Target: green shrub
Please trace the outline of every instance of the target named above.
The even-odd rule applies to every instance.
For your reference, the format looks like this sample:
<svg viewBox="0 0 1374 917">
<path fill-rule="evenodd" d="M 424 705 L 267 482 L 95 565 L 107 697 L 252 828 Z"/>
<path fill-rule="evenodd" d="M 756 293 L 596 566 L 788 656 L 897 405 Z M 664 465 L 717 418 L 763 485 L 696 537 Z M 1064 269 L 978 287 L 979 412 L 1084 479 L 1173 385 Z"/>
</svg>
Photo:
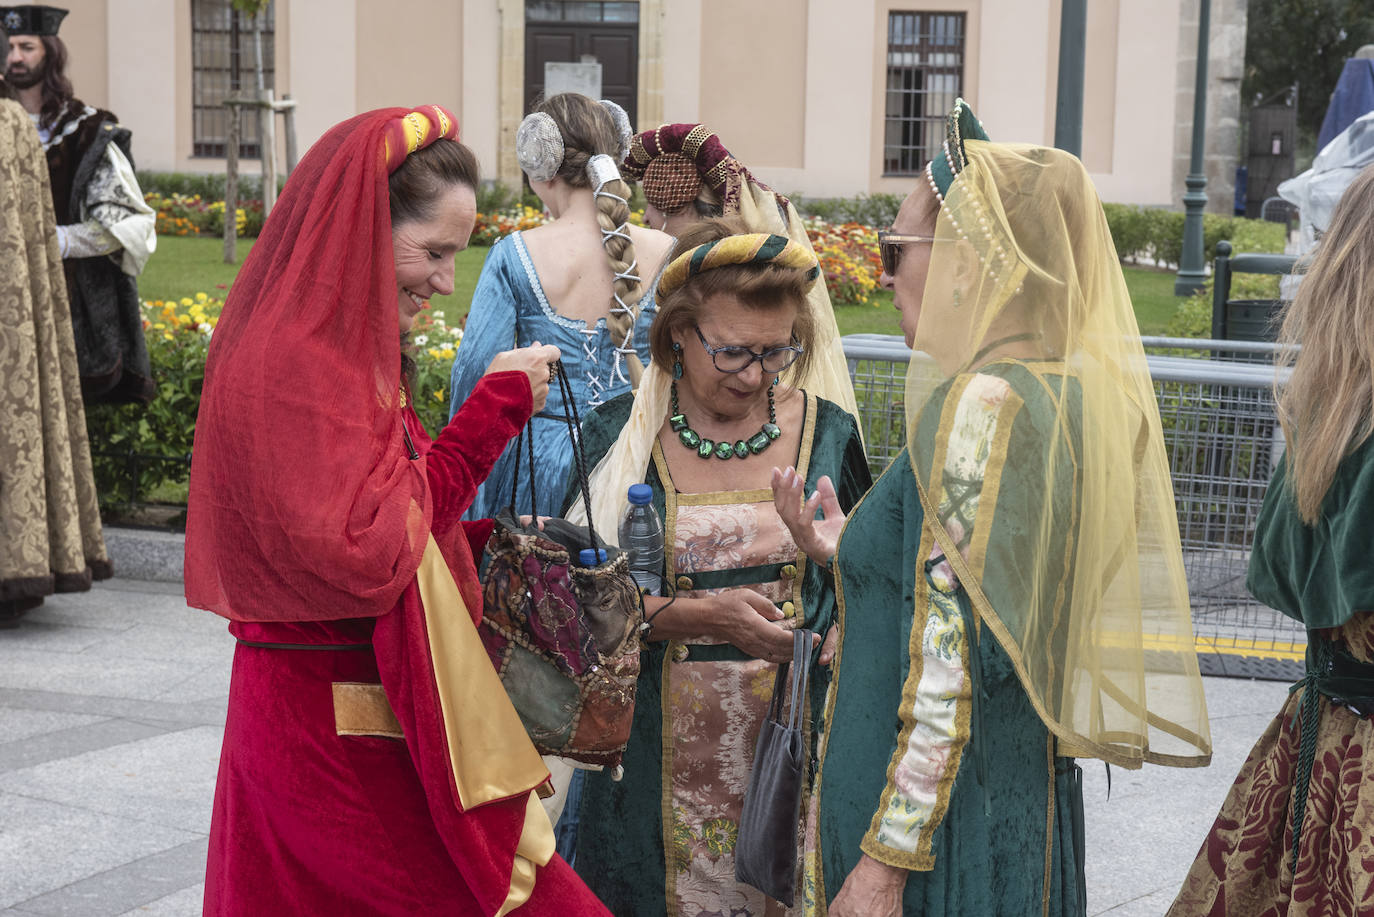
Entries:
<svg viewBox="0 0 1374 917">
<path fill-rule="evenodd" d="M 223 302 L 202 292 L 176 301 L 145 301 L 142 305 L 144 329 L 157 391 L 149 405 L 90 404 L 86 411 L 97 490 L 103 507 L 165 499 L 184 501 L 196 421 L 204 380 L 204 366 L 208 348 Z M 412 352 L 417 368 L 414 390 L 415 410 L 432 437 L 448 422 L 449 372 L 462 335 L 461 329 L 448 327 L 442 317 L 426 311 L 417 318 L 412 335 Z"/>
<path fill-rule="evenodd" d="M 1161 267 L 1178 267 L 1182 257 L 1185 216 L 1184 212 L 1158 208 L 1144 208 L 1132 205 L 1104 204 L 1103 208 L 1118 256 L 1122 260 L 1152 259 Z M 1214 214 L 1203 214 L 1203 242 L 1205 258 L 1209 261 L 1215 257 L 1217 243 L 1223 240 L 1230 240 L 1237 252 L 1283 252 L 1287 228 L 1282 224 Z"/>
<path fill-rule="evenodd" d="M 157 393 L 149 405 L 91 404 L 86 411 L 97 491 L 103 505 L 144 501 L 152 491 L 185 484 L 189 476 L 189 461 L 204 376 L 204 365 L 212 328 L 223 302 L 198 294 L 179 303 L 145 302 L 143 307 L 146 339 Z"/>
<path fill-rule="evenodd" d="M 1227 223 L 1234 253 L 1281 253 L 1285 245 L 1286 228 L 1283 224 L 1239 218 L 1219 218 Z M 1210 337 L 1212 332 L 1214 280 L 1210 275 L 1200 290 L 1181 303 L 1165 333 L 1173 337 Z M 1280 277 L 1276 275 L 1233 273 L 1228 297 L 1233 300 L 1277 300 L 1280 294 Z M 1215 255 L 1215 241 L 1208 251 Z"/>
<path fill-rule="evenodd" d="M 877 228 L 885 228 L 892 225 L 903 199 L 901 195 L 886 193 L 860 194 L 850 198 L 807 198 L 794 194 L 790 198 L 800 215 L 818 217 L 832 224 L 856 223 Z"/>
<path fill-rule="evenodd" d="M 226 183 L 223 173 L 193 173 L 150 171 L 141 170 L 135 173 L 141 189 L 145 194 L 152 192 L 169 197 L 173 195 L 198 196 L 207 201 L 223 200 Z M 238 180 L 239 200 L 262 199 L 260 177 L 253 175 L 239 175 Z M 279 188 L 284 187 L 285 179 L 279 177 Z"/>
<path fill-rule="evenodd" d="M 1149 231 L 1145 214 L 1140 207 L 1120 204 L 1104 203 L 1103 208 L 1118 257 L 1122 260 L 1133 260 L 1144 255 L 1149 245 Z"/>
<path fill-rule="evenodd" d="M 1213 279 L 1208 277 L 1202 289 L 1185 299 L 1179 306 L 1167 328 L 1166 335 L 1170 337 L 1197 338 L 1210 338 L 1212 329 Z"/>
<path fill-rule="evenodd" d="M 489 214 L 505 211 L 515 207 L 520 199 L 520 195 L 500 181 L 488 181 L 483 183 L 476 196 L 477 200 L 476 207 L 478 213 Z"/>
<path fill-rule="evenodd" d="M 1228 238 L 1235 252 L 1282 253 L 1285 249 L 1287 238 L 1287 225 L 1270 221 L 1237 218 L 1232 221 L 1234 229 Z"/>
</svg>

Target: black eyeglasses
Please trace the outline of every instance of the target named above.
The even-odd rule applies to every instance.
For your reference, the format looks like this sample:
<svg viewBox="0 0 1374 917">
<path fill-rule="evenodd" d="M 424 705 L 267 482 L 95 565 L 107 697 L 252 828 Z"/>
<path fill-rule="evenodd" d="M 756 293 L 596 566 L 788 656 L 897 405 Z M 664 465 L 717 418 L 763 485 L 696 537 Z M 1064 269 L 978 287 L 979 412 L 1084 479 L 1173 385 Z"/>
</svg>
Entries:
<svg viewBox="0 0 1374 917">
<path fill-rule="evenodd" d="M 698 327 L 693 328 L 706 352 L 711 355 L 713 364 L 718 371 L 730 374 L 742 372 L 755 360 L 759 361 L 765 375 L 779 373 L 794 363 L 804 351 L 804 347 L 798 344 L 775 348 L 759 353 L 741 346 L 729 346 L 713 347 L 709 345 Z"/>
<path fill-rule="evenodd" d="M 880 230 L 878 234 L 878 241 L 880 257 L 883 271 L 889 275 L 894 277 L 899 265 L 903 244 L 933 242 L 937 240 L 933 237 L 895 233 L 887 230 Z"/>
</svg>

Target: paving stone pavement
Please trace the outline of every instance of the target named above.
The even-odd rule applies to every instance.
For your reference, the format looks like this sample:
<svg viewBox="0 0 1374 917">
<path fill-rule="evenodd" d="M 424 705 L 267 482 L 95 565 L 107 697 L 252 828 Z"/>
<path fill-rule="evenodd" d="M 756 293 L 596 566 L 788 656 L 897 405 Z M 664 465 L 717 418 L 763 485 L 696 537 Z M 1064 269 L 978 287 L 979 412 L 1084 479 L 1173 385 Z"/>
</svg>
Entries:
<svg viewBox="0 0 1374 917">
<path fill-rule="evenodd" d="M 222 619 L 184 607 L 180 584 L 115 579 L 87 593 L 52 597 L 13 630 L 0 631 L 0 915 L 192 915 L 200 912 L 208 831 L 233 646 Z M 1286 695 L 1286 684 L 1209 677 L 1206 682 L 1215 752 L 1211 768 L 1184 771 L 1150 766 L 1135 772 L 1113 769 L 1110 800 L 1102 764 L 1085 763 L 1089 915 L 1156 917 L 1167 908 L 1240 764 Z"/>
</svg>

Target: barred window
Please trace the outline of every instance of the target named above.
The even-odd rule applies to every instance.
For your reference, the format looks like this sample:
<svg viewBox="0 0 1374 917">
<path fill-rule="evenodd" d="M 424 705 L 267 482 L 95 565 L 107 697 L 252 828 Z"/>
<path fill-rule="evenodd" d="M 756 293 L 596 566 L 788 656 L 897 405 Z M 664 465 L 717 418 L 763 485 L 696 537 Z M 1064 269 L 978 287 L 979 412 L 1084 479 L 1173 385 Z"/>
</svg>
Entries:
<svg viewBox="0 0 1374 917">
<path fill-rule="evenodd" d="M 938 149 L 943 138 L 945 116 L 961 93 L 965 50 L 965 13 L 889 12 L 883 172 L 887 175 L 917 175 Z"/>
<path fill-rule="evenodd" d="M 637 23 L 639 19 L 639 2 L 613 2 L 609 0 L 526 0 L 526 22 L 608 22 Z"/>
<path fill-rule="evenodd" d="M 233 8 L 229 0 L 191 0 L 192 52 L 193 157 L 225 157 L 228 114 L 222 103 L 227 97 L 251 97 L 256 90 L 254 39 L 251 19 Z M 260 18 L 264 88 L 274 89 L 274 3 L 270 1 Z M 257 159 L 260 155 L 258 116 L 255 109 L 242 109 L 239 157 Z"/>
</svg>

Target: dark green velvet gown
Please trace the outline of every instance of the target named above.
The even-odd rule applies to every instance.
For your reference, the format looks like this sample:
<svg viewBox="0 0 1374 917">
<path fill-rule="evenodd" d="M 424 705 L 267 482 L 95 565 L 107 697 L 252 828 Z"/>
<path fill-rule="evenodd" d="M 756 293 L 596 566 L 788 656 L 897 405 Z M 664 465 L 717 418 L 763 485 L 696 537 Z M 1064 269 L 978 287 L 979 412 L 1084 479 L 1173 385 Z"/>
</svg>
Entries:
<svg viewBox="0 0 1374 917">
<path fill-rule="evenodd" d="M 673 799 L 665 790 L 664 774 L 677 736 L 664 736 L 666 670 L 680 663 L 714 662 L 761 666 L 730 645 L 668 643 L 650 642 L 642 657 L 634 727 L 623 761 L 624 777 L 617 783 L 605 772 L 588 773 L 583 793 L 575 867 L 591 888 L 618 915 L 678 914 L 678 896 L 684 892 L 675 881 L 693 840 L 687 827 L 676 820 L 670 826 L 671 843 L 665 843 L 664 812 L 673 810 Z M 822 475 L 830 475 L 842 505 L 847 511 L 866 490 L 871 480 L 853 418 L 839 407 L 821 399 L 811 399 L 814 410 L 806 471 L 808 492 Z M 832 578 L 823 568 L 798 558 L 801 625 L 823 634 L 833 622 L 835 604 Z M 588 463 L 593 464 L 605 454 L 626 422 L 633 399 L 626 394 L 603 404 L 584 420 L 583 431 Z M 646 471 L 644 480 L 654 489 L 654 505 L 672 538 L 672 510 L 657 460 Z M 828 670 L 817 666 L 812 671 L 809 709 L 818 711 L 828 684 Z M 731 571 L 694 575 L 696 589 L 728 587 Z M 733 834 L 727 818 L 714 839 L 728 856 L 721 863 L 732 864 Z M 797 463 L 801 456 L 765 454 L 777 464 Z M 733 877 L 722 877 L 721 886 L 733 885 Z M 752 500 L 762 494 L 740 491 Z M 753 747 L 753 735 L 747 737 L 748 749 Z M 742 580 L 755 583 L 757 575 Z"/>
<path fill-rule="evenodd" d="M 837 551 L 840 646 L 822 728 L 819 842 L 826 900 L 832 900 L 863 853 L 909 871 L 902 905 L 906 915 L 1068 915 L 1078 913 L 1078 864 L 1074 851 L 1072 809 L 1075 800 L 1069 760 L 1056 756 L 1053 738 L 1034 710 L 1008 655 L 985 626 L 972 647 L 967 637 L 968 598 L 937 554 L 907 451 L 903 450 L 849 517 Z M 925 447 L 966 445 L 977 474 L 956 483 L 963 489 L 959 517 L 972 533 L 990 527 L 984 577 L 1014 575 L 1015 557 L 999 556 L 998 543 L 1023 524 L 1017 484 L 1042 449 L 1044 378 L 1010 361 L 983 368 L 978 377 L 1004 382 L 1015 412 L 966 396 L 955 412 L 944 412 L 941 401 L 964 391 L 966 376 L 937 391 L 916 438 Z M 977 429 L 983 410 L 1001 411 L 1002 435 L 961 436 L 956 425 Z M 972 712 L 973 655 L 981 667 L 981 724 Z M 996 492 L 995 505 L 978 505 L 978 492 Z M 941 489 L 955 489 L 947 477 Z"/>
<path fill-rule="evenodd" d="M 1246 585 L 1258 600 L 1305 624 L 1308 632 L 1307 677 L 1293 689 L 1244 762 L 1169 912 L 1168 916 L 1278 914 L 1288 917 L 1374 913 L 1374 874 L 1369 833 L 1374 822 L 1374 720 L 1348 705 L 1352 702 L 1368 709 L 1374 686 L 1374 565 L 1370 559 L 1371 529 L 1374 525 L 1374 439 L 1369 439 L 1340 462 L 1314 525 L 1304 523 L 1288 481 L 1288 460 L 1282 461 L 1270 484 L 1257 522 Z M 1297 862 L 1293 855 L 1294 811 L 1302 804 Z M 1339 677 L 1327 672 L 1326 654 L 1341 658 Z"/>
</svg>

